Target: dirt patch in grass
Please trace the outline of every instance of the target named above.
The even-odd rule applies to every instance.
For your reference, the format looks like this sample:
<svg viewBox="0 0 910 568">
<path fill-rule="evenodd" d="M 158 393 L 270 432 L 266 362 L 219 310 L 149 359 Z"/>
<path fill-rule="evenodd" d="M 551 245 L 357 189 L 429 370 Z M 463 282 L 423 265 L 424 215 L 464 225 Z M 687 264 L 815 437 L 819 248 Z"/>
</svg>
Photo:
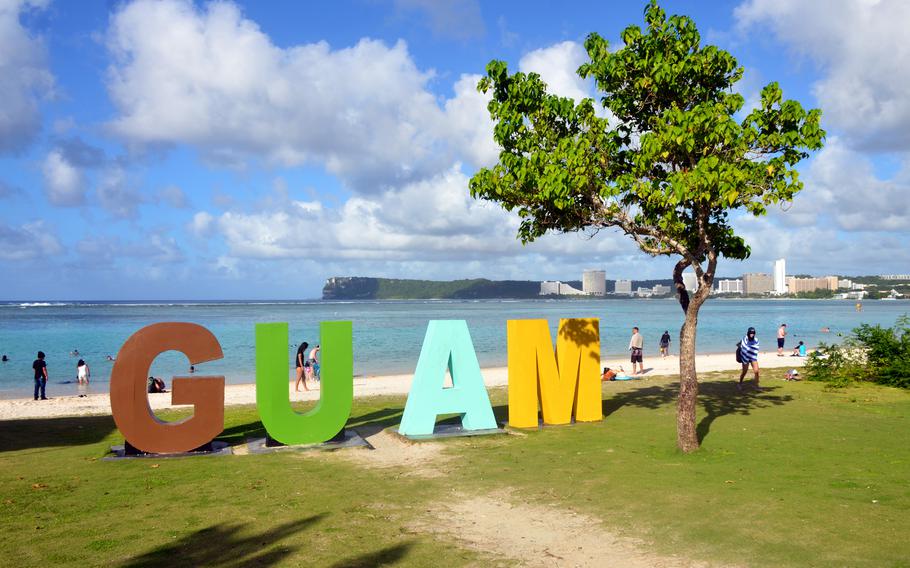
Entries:
<svg viewBox="0 0 910 568">
<path fill-rule="evenodd" d="M 384 430 L 363 436 L 375 449 L 371 451 L 348 451 L 335 453 L 358 464 L 378 468 L 392 468 L 401 469 L 401 476 L 414 476 L 432 478 L 445 476 L 446 472 L 445 465 L 450 459 L 443 453 L 444 445 L 433 442 L 411 442 L 397 435 Z"/>
<path fill-rule="evenodd" d="M 696 563 L 680 558 L 657 555 L 648 551 L 645 542 L 616 535 L 604 529 L 599 521 L 564 508 L 522 503 L 509 496 L 457 494 L 446 499 L 439 509 L 429 511 L 430 515 L 418 528 L 423 532 L 443 533 L 460 541 L 469 547 L 527 567 L 551 567 L 555 566 L 594 567 L 656 568 L 707 567 L 706 563 Z"/>
</svg>

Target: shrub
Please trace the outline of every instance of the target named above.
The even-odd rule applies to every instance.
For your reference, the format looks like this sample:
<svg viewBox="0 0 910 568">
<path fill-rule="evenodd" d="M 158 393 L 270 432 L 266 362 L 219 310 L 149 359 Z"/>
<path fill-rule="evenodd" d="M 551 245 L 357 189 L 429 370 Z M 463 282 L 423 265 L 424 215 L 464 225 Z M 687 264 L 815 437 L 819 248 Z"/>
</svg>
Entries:
<svg viewBox="0 0 910 568">
<path fill-rule="evenodd" d="M 910 318 L 905 315 L 898 318 L 894 327 L 886 328 L 864 324 L 854 329 L 851 335 L 840 345 L 821 344 L 818 350 L 809 355 L 806 365 L 806 378 L 810 380 L 826 382 L 833 387 L 843 387 L 855 381 L 869 381 L 902 388 L 910 388 Z"/>
</svg>

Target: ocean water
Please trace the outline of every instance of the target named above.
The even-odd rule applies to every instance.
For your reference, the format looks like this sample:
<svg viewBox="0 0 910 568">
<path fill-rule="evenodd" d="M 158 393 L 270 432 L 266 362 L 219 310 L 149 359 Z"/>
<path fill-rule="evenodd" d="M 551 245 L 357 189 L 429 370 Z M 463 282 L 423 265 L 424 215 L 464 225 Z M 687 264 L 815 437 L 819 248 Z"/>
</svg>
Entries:
<svg viewBox="0 0 910 568">
<path fill-rule="evenodd" d="M 675 300 L 587 299 L 580 300 L 464 301 L 260 302 L 116 303 L 0 303 L 0 352 L 11 360 L 0 364 L 0 398 L 30 396 L 33 385 L 31 364 L 38 350 L 46 352 L 49 373 L 48 396 L 75 395 L 76 361 L 81 357 L 91 366 L 92 378 L 91 392 L 106 392 L 112 365 L 104 356 L 115 355 L 128 337 L 143 326 L 156 322 L 181 321 L 198 323 L 210 329 L 221 343 L 225 358 L 196 367 L 200 374 L 224 375 L 229 384 L 255 381 L 254 332 L 256 322 L 289 322 L 288 370 L 293 373 L 293 355 L 299 342 L 319 343 L 318 330 L 319 321 L 352 320 L 355 375 L 369 375 L 414 372 L 428 320 L 466 319 L 481 366 L 504 366 L 506 362 L 506 321 L 510 319 L 548 319 L 553 337 L 560 317 L 600 317 L 602 353 L 606 359 L 624 360 L 632 325 L 640 327 L 645 339 L 645 357 L 656 355 L 658 339 L 665 329 L 674 337 L 670 352 L 676 352 L 677 335 L 684 316 Z M 862 323 L 892 325 L 898 316 L 910 312 L 910 301 L 866 301 L 860 313 L 850 301 L 788 300 L 738 300 L 712 299 L 701 309 L 697 344 L 699 353 L 731 353 L 747 327 L 756 326 L 763 350 L 776 349 L 776 328 L 781 322 L 789 324 L 788 349 L 801 340 L 814 347 L 819 341 L 832 342 Z M 169 385 L 173 375 L 186 375 L 189 365 L 184 355 L 172 351 L 157 358 L 150 373 L 164 378 Z M 821 333 L 823 327 L 830 327 L 830 333 Z M 69 354 L 78 348 L 80 357 Z"/>
</svg>

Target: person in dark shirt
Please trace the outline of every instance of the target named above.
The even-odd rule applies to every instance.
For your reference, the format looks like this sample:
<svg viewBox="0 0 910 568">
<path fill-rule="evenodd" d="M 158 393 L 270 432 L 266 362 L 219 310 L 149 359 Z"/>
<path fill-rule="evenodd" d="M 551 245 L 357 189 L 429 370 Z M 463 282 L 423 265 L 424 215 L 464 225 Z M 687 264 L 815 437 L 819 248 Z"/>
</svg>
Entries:
<svg viewBox="0 0 910 568">
<path fill-rule="evenodd" d="M 48 377 L 47 366 L 45 360 L 45 355 L 43 351 L 38 351 L 37 358 L 33 363 L 34 377 L 35 384 L 34 391 L 34 399 L 38 401 L 40 393 L 40 400 L 47 400 L 46 393 L 46 385 Z"/>
<path fill-rule="evenodd" d="M 670 354 L 668 352 L 671 341 L 671 337 L 668 331 L 669 330 L 665 330 L 659 341 L 659 347 L 662 357 L 666 357 Z"/>
<path fill-rule="evenodd" d="M 299 388 L 301 381 L 303 384 L 304 390 L 308 391 L 309 389 L 306 384 L 305 369 L 309 367 L 310 363 L 306 358 L 306 350 L 308 347 L 308 342 L 303 342 L 298 348 L 295 360 L 296 368 L 296 375 L 295 392 L 299 392 Z"/>
</svg>

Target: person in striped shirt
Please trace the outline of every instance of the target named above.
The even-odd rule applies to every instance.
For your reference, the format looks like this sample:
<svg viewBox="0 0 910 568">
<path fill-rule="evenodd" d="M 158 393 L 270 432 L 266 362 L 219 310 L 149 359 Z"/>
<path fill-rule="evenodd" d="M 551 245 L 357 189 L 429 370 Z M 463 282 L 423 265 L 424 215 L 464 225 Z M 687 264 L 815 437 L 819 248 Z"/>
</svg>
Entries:
<svg viewBox="0 0 910 568">
<path fill-rule="evenodd" d="M 745 336 L 741 341 L 742 370 L 739 381 L 738 388 L 742 391 L 742 383 L 750 365 L 754 373 L 755 388 L 759 389 L 759 366 L 758 362 L 759 342 L 756 338 L 756 331 L 754 327 L 749 327 Z"/>
</svg>

